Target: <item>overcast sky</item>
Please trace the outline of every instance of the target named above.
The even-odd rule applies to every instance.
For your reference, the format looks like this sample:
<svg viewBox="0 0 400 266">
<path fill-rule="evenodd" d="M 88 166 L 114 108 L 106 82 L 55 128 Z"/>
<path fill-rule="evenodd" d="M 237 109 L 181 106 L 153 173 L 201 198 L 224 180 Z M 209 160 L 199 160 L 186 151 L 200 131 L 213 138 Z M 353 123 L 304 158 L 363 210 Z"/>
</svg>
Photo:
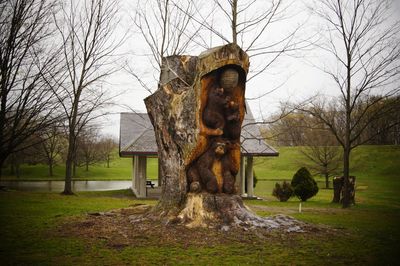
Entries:
<svg viewBox="0 0 400 266">
<path fill-rule="evenodd" d="M 274 88 L 280 87 L 271 93 L 258 99 L 249 101 L 250 109 L 257 120 L 264 119 L 278 110 L 279 103 L 286 100 L 300 101 L 318 92 L 330 95 L 337 94 L 330 79 L 309 62 L 318 64 L 325 59 L 322 54 L 315 49 L 302 50 L 287 56 L 283 56 L 267 71 L 248 82 L 246 86 L 246 98 L 255 98 Z M 138 112 L 146 112 L 143 99 L 151 94 L 140 86 L 137 80 L 123 70 L 109 79 L 107 85 L 113 93 L 121 94 L 115 100 L 121 105 L 125 105 L 129 108 L 114 107 L 109 111 L 115 113 L 106 117 L 100 122 L 103 127 L 102 132 L 118 138 L 119 130 L 119 112 L 134 110 Z M 133 17 L 136 5 L 129 1 L 123 1 L 121 5 L 121 21 L 118 35 L 129 34 L 124 46 L 119 51 L 124 54 L 120 61 L 121 65 L 127 63 L 134 67 L 154 91 L 157 85 L 155 72 L 144 55 L 149 52 L 141 36 L 136 33 L 129 17 Z M 280 35 L 291 31 L 298 25 L 303 25 L 298 38 L 311 38 L 317 30 L 321 28 L 321 21 L 312 16 L 301 1 L 296 1 L 287 12 L 288 19 L 277 23 L 269 29 L 265 37 L 272 41 L 277 39 Z M 393 14 L 396 19 L 400 19 L 400 0 L 394 0 Z M 229 37 L 229 24 L 225 20 L 213 18 L 223 31 L 224 24 Z M 250 67 L 263 63 L 263 57 L 251 58 Z M 204 49 L 200 47 L 195 47 L 190 50 L 191 55 L 196 55 Z M 212 46 L 224 44 L 222 40 L 212 37 Z M 305 0 L 309 5 L 312 0 Z"/>
</svg>

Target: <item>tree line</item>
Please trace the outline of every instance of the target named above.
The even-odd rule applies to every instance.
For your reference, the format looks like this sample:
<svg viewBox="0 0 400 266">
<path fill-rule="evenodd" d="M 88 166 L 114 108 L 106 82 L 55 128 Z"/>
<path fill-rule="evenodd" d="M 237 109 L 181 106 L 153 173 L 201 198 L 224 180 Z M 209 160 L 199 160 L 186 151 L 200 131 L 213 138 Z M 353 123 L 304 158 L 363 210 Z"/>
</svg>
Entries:
<svg viewBox="0 0 400 266">
<path fill-rule="evenodd" d="M 0 99 L 0 175 L 6 161 L 13 162 L 12 158 L 23 159 L 22 153 L 28 154 L 38 148 L 47 162 L 51 174 L 51 168 L 57 158 L 61 156 L 60 142 L 64 148 L 62 152 L 66 170 L 64 194 L 72 194 L 71 182 L 75 166 L 81 163 L 81 157 L 87 168 L 95 156 L 85 148 L 92 145 L 91 141 L 99 141 L 88 133 L 95 119 L 104 115 L 103 107 L 111 104 L 111 97 L 105 85 L 105 79 L 118 69 L 113 63 L 116 50 L 121 44 L 121 39 L 115 39 L 113 33 L 118 24 L 117 1 L 92 0 L 88 1 L 14 0 L 0 1 Z"/>
<path fill-rule="evenodd" d="M 305 110 L 298 109 L 288 114 L 274 122 L 263 127 L 264 137 L 270 142 L 278 146 L 338 146 L 339 143 L 327 125 L 323 123 L 316 117 Z M 380 100 L 373 109 L 365 111 L 365 119 L 370 121 L 361 132 L 360 136 L 356 140 L 358 144 L 375 145 L 400 145 L 400 96 L 392 96 Z M 336 127 L 340 127 L 341 120 L 338 113 L 344 114 L 344 110 L 330 109 L 327 105 L 321 112 L 337 117 L 334 121 Z M 268 120 L 274 120 L 282 114 L 280 113 L 271 116 Z M 356 109 L 361 110 L 366 103 L 360 101 L 360 106 Z M 374 101 L 375 97 L 372 95 L 368 102 Z M 374 113 L 379 109 L 380 114 L 379 117 Z M 370 118 L 375 115 L 374 119 Z"/>
<path fill-rule="evenodd" d="M 58 127 L 54 125 L 45 130 L 41 131 L 27 139 L 25 145 L 29 147 L 17 153 L 12 153 L 5 162 L 4 167 L 9 169 L 8 173 L 18 178 L 23 174 L 20 169 L 21 164 L 35 165 L 38 164 L 43 164 L 47 166 L 48 170 L 48 177 L 54 177 L 54 167 L 58 165 L 65 164 L 67 156 L 67 146 L 68 138 L 63 127 Z M 72 171 L 72 177 L 77 177 L 76 172 L 76 167 L 84 167 L 85 171 L 89 171 L 89 167 L 94 164 L 104 163 L 105 167 L 110 168 L 111 160 L 115 158 L 116 153 L 117 143 L 113 137 L 100 135 L 97 128 L 92 127 L 84 129 L 78 138 L 77 143 L 77 149 L 73 160 Z"/>
</svg>

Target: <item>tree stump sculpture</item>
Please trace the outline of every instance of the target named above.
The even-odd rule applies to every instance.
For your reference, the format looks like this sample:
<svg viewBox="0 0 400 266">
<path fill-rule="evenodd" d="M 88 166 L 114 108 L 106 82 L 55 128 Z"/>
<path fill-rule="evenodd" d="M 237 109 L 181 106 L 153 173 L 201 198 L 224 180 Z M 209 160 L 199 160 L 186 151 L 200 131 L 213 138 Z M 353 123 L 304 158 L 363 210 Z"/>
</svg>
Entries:
<svg viewBox="0 0 400 266">
<path fill-rule="evenodd" d="M 168 220 L 178 220 L 189 226 L 212 226 L 226 224 L 249 224 L 270 227 L 276 225 L 276 222 L 256 216 L 245 207 L 240 196 L 236 194 L 235 179 L 240 167 L 240 132 L 245 113 L 245 83 L 249 65 L 249 56 L 234 43 L 211 49 L 197 56 L 171 56 L 163 59 L 158 90 L 144 100 L 151 120 L 155 130 L 162 181 L 162 191 L 160 200 L 154 211 Z"/>
</svg>

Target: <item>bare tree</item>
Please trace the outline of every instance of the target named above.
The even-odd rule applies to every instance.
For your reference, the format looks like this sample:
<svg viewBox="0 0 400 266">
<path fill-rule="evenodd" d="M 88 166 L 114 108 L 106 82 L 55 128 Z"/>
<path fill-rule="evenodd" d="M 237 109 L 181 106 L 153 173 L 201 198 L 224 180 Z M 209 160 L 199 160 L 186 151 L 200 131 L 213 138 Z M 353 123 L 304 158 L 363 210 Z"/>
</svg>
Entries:
<svg viewBox="0 0 400 266">
<path fill-rule="evenodd" d="M 105 79 L 117 70 L 114 63 L 116 50 L 121 44 L 123 39 L 114 38 L 114 32 L 118 23 L 117 16 L 117 1 L 109 0 L 92 0 L 77 3 L 72 0 L 62 7 L 62 18 L 55 17 L 56 24 L 60 35 L 63 46 L 62 50 L 64 72 L 55 78 L 64 93 L 58 94 L 58 99 L 62 104 L 67 119 L 68 149 L 66 160 L 66 166 L 64 194 L 72 194 L 71 182 L 74 158 L 76 153 L 77 140 L 83 128 L 91 121 L 104 114 L 99 111 L 111 101 L 103 87 Z"/>
<path fill-rule="evenodd" d="M 98 133 L 96 128 L 92 127 L 85 127 L 80 133 L 77 142 L 76 162 L 80 166 L 85 165 L 85 172 L 89 171 L 89 166 L 94 164 L 100 161 L 100 152 L 98 143 Z"/>
<path fill-rule="evenodd" d="M 201 26 L 195 24 L 192 19 L 196 11 L 193 1 L 179 1 L 175 2 L 168 0 L 153 0 L 149 1 L 139 1 L 135 2 L 135 15 L 131 17 L 135 30 L 138 34 L 138 37 L 143 39 L 146 46 L 145 52 L 139 56 L 148 59 L 144 68 L 141 63 L 140 68 L 131 64 L 126 64 L 126 69 L 140 84 L 147 92 L 152 93 L 154 90 L 145 78 L 146 74 L 140 71 L 151 69 L 152 76 L 151 81 L 158 81 L 162 63 L 162 58 L 172 55 L 181 55 L 191 48 L 200 32 Z"/>
<path fill-rule="evenodd" d="M 101 160 L 106 162 L 106 167 L 109 168 L 110 168 L 110 162 L 113 157 L 113 153 L 114 154 L 117 147 L 118 147 L 117 143 L 113 137 L 111 136 L 105 136 L 100 139 L 98 143 L 98 147 L 101 158 Z"/>
<path fill-rule="evenodd" d="M 342 156 L 340 148 L 335 138 L 328 129 L 312 129 L 310 128 L 308 133 L 305 137 L 305 145 L 300 147 L 300 152 L 306 159 L 302 161 L 302 165 L 306 165 L 311 170 L 313 174 L 322 175 L 325 179 L 325 187 L 329 189 L 329 178 L 332 176 L 337 175 L 337 173 L 341 171 L 340 164 L 342 160 Z"/>
<path fill-rule="evenodd" d="M 61 154 L 63 153 L 66 140 L 64 135 L 61 129 L 61 127 L 56 124 L 54 124 L 44 130 L 41 135 L 42 141 L 41 146 L 40 153 L 43 158 L 44 163 L 48 165 L 48 174 L 51 178 L 53 175 L 53 169 L 56 164 L 60 162 L 59 158 L 61 158 Z"/>
<path fill-rule="evenodd" d="M 11 0 L 0 2 L 0 177 L 3 164 L 7 157 L 11 154 L 27 148 L 24 144 L 30 145 L 33 143 L 25 141 L 32 135 L 53 123 L 59 117 L 56 111 L 58 106 L 53 96 L 53 91 L 44 80 L 53 72 L 56 61 L 56 54 L 49 43 L 49 39 L 53 36 L 54 31 L 51 21 L 54 8 L 54 1 L 42 0 Z"/>
<path fill-rule="evenodd" d="M 314 116 L 327 125 L 343 149 L 343 164 L 344 188 L 343 207 L 349 207 L 350 203 L 349 177 L 350 161 L 350 154 L 353 149 L 367 140 L 359 141 L 360 137 L 371 122 L 376 120 L 386 113 L 390 112 L 390 108 L 375 108 L 380 102 L 393 95 L 398 95 L 399 91 L 398 82 L 400 75 L 399 67 L 400 61 L 400 23 L 391 16 L 391 0 L 361 0 L 347 1 L 341 0 L 323 0 L 314 3 L 313 9 L 322 19 L 325 23 L 326 28 L 323 35 L 325 41 L 318 46 L 329 54 L 334 62 L 332 68 L 322 67 L 323 71 L 333 79 L 340 93 L 337 101 L 333 100 L 326 101 L 322 100 L 313 102 L 304 110 Z M 370 95 L 377 95 L 371 99 Z"/>
<path fill-rule="evenodd" d="M 211 12 L 215 13 L 213 17 L 222 17 L 221 24 L 229 25 L 230 31 L 225 31 L 226 27 L 216 27 L 214 20 L 209 19 L 210 16 L 203 16 L 199 9 L 195 21 L 201 24 L 213 34 L 225 43 L 233 43 L 237 44 L 249 54 L 250 58 L 253 62 L 252 68 L 249 73 L 248 81 L 270 69 L 282 55 L 303 49 L 310 46 L 311 38 L 307 38 L 307 42 L 299 36 L 303 21 L 299 25 L 295 25 L 291 30 L 279 36 L 273 30 L 279 23 L 287 23 L 293 15 L 290 15 L 290 7 L 294 3 L 290 1 L 280 0 L 261 1 L 253 0 L 249 1 L 231 0 L 226 1 L 214 0 L 215 6 Z M 258 97 L 262 97 L 280 87 L 278 85 L 277 88 L 269 90 Z M 253 60 L 258 57 L 260 60 Z"/>
</svg>

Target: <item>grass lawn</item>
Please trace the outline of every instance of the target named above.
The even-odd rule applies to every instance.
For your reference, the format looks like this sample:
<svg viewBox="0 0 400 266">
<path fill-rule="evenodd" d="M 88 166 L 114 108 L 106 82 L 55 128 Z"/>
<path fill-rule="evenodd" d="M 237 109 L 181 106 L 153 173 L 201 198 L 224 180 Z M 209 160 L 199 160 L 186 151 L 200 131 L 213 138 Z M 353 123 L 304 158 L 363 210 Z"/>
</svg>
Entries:
<svg viewBox="0 0 400 266">
<path fill-rule="evenodd" d="M 110 164 L 110 168 L 107 168 L 105 164 L 95 164 L 89 166 L 89 171 L 85 171 L 85 167 L 77 167 L 76 176 L 73 180 L 131 180 L 132 172 L 132 158 L 120 158 L 116 155 Z M 53 177 L 48 177 L 48 167 L 43 164 L 31 165 L 23 164 L 20 168 L 20 177 L 18 178 L 10 173 L 10 169 L 6 168 L 3 171 L 3 180 L 17 180 L 36 181 L 59 180 L 64 180 L 65 172 L 65 165 L 55 165 L 53 172 Z M 157 180 L 157 165 L 158 161 L 157 158 L 148 158 L 147 163 L 147 176 L 152 180 Z"/>
<path fill-rule="evenodd" d="M 273 237 L 252 244 L 236 242 L 222 245 L 212 243 L 208 246 L 185 245 L 181 243 L 160 244 L 159 239 L 147 238 L 143 234 L 142 245 L 119 248 L 109 246 L 104 239 L 108 236 L 101 236 L 94 242 L 75 236 L 61 236 L 55 233 L 62 228 L 63 223 L 71 218 L 84 220 L 86 212 L 101 211 L 126 207 L 136 203 L 155 204 L 155 201 L 140 201 L 133 198 L 128 190 L 124 191 L 92 192 L 80 193 L 75 196 L 64 196 L 53 193 L 0 192 L 0 211 L 0 257 L 3 265 L 15 264 L 56 265 L 86 264 L 91 265 L 112 265 L 131 264 L 144 265 L 157 264 L 176 265 L 204 264 L 217 265 L 261 264 L 272 265 L 362 265 L 397 265 L 399 257 L 399 248 L 400 230 L 398 226 L 400 219 L 399 205 L 392 206 L 391 200 L 382 208 L 367 204 L 360 204 L 348 210 L 344 210 L 324 199 L 326 193 L 304 204 L 302 214 L 296 213 L 298 201 L 283 203 L 273 201 L 246 201 L 259 215 L 268 215 L 276 213 L 285 213 L 310 223 L 323 224 L 337 229 L 337 234 L 333 237 L 314 236 L 309 234 L 296 234 Z"/>
<path fill-rule="evenodd" d="M 303 213 L 297 213 L 298 201 L 294 199 L 284 203 L 279 202 L 271 196 L 272 187 L 277 180 L 290 179 L 299 166 L 296 162 L 296 148 L 280 148 L 280 157 L 257 160 L 256 170 L 259 180 L 254 193 L 267 199 L 263 201 L 246 201 L 247 205 L 262 216 L 280 213 L 287 214 L 307 222 L 327 226 L 334 229 L 336 233 L 332 235 L 295 234 L 273 235 L 269 238 L 258 240 L 251 244 L 234 241 L 223 244 L 196 245 L 177 242 L 161 243 L 159 239 L 148 237 L 144 234 L 138 240 L 140 244 L 121 247 L 108 246 L 105 236 L 101 236 L 93 242 L 77 235 L 69 236 L 67 231 L 62 235 L 57 233 L 69 219 L 84 220 L 87 212 L 106 211 L 111 209 L 127 207 L 136 203 L 155 204 L 155 201 L 143 201 L 135 199 L 128 190 L 100 192 L 81 192 L 74 196 L 64 196 L 54 193 L 40 193 L 9 191 L 0 191 L 0 260 L 2 265 L 124 265 L 128 264 L 139 265 L 241 265 L 245 264 L 264 265 L 398 265 L 400 257 L 400 179 L 399 174 L 400 147 L 384 146 L 377 147 L 363 146 L 354 152 L 352 173 L 357 176 L 356 206 L 349 209 L 342 209 L 339 205 L 331 204 L 332 190 L 320 188 L 318 195 L 303 204 Z"/>
</svg>

